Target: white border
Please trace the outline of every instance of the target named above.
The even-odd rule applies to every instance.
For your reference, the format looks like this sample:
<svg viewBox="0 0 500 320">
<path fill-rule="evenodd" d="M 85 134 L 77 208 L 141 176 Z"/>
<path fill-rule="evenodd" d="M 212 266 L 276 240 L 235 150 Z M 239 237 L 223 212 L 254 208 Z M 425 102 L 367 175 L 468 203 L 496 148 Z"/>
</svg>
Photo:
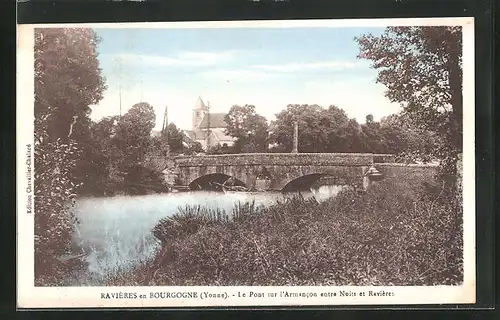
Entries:
<svg viewBox="0 0 500 320">
<path fill-rule="evenodd" d="M 474 18 L 426 18 L 424 19 L 370 19 L 324 20 L 264 21 L 193 22 L 153 23 L 52 24 L 42 25 L 19 25 L 18 33 L 17 132 L 17 263 L 18 308 L 59 308 L 76 307 L 81 308 L 104 307 L 182 307 L 238 306 L 359 305 L 412 304 L 455 304 L 475 302 L 475 163 L 474 132 Z M 27 201 L 26 184 L 26 144 L 33 144 L 33 119 L 34 92 L 33 61 L 34 28 L 62 27 L 125 28 L 272 28 L 317 27 L 384 27 L 393 25 L 405 26 L 426 25 L 463 25 L 463 81 L 464 123 L 463 134 L 464 138 L 463 173 L 464 217 L 464 282 L 462 286 L 406 287 L 396 286 L 380 287 L 183 287 L 34 287 L 34 223 L 33 214 L 27 214 L 25 209 Z M 101 293 L 133 292 L 148 295 L 152 292 L 176 292 L 198 292 L 198 298 L 203 292 L 220 293 L 225 292 L 228 299 L 115 299 L 107 300 L 101 299 Z M 317 298 L 279 298 L 279 291 L 317 293 Z M 356 293 L 356 296 L 318 297 L 322 293 L 335 292 L 340 290 Z M 239 298 L 231 296 L 240 292 L 249 294 L 250 291 L 264 293 L 264 298 Z M 368 297 L 369 290 L 393 292 L 395 296 Z M 278 298 L 266 298 L 270 292 L 278 292 Z M 366 292 L 367 296 L 358 296 L 361 291 Z"/>
</svg>

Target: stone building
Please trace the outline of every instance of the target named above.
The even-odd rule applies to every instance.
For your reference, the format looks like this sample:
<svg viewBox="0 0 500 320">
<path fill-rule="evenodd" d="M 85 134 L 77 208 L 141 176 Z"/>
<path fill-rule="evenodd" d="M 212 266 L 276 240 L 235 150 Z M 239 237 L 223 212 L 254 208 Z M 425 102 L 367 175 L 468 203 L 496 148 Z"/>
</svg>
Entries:
<svg viewBox="0 0 500 320">
<path fill-rule="evenodd" d="M 225 144 L 231 147 L 234 143 L 234 138 L 225 134 L 224 130 L 227 124 L 224 121 L 225 113 L 210 113 L 210 106 L 209 101 L 206 105 L 200 97 L 199 97 L 192 111 L 192 130 L 183 130 L 186 136 L 194 141 L 199 142 L 205 151 L 209 147 L 219 145 L 223 146 Z"/>
</svg>

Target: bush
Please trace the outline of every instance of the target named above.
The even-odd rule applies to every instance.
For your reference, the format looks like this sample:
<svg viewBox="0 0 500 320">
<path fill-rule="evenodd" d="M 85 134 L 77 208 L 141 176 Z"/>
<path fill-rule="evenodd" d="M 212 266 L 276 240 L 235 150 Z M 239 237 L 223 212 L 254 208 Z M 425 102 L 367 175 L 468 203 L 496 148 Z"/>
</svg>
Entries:
<svg viewBox="0 0 500 320">
<path fill-rule="evenodd" d="M 123 187 L 124 191 L 128 194 L 135 195 L 142 195 L 147 194 L 153 192 L 166 192 L 167 190 L 163 176 L 161 172 L 139 165 L 132 165 L 126 168 L 125 175 L 123 183 Z"/>
<path fill-rule="evenodd" d="M 35 168 L 34 191 L 35 229 L 34 233 L 35 241 L 35 285 L 56 285 L 71 272 L 84 267 L 83 262 L 78 259 L 60 259 L 64 256 L 69 257 L 74 254 L 71 245 L 73 232 L 76 220 L 71 211 L 71 200 L 75 195 L 75 191 L 78 186 L 74 184 L 71 173 L 79 153 L 79 149 L 74 141 L 63 141 L 59 139 L 57 141 L 40 143 L 35 144 Z"/>
</svg>

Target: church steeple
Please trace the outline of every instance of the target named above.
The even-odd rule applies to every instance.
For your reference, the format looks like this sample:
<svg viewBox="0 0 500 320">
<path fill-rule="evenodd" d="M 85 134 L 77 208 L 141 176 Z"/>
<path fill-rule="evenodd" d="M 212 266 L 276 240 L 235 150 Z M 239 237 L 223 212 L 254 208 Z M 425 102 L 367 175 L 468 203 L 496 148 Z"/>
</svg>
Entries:
<svg viewBox="0 0 500 320">
<path fill-rule="evenodd" d="M 193 130 L 197 130 L 199 125 L 203 119 L 204 117 L 209 111 L 208 107 L 205 104 L 201 98 L 199 96 L 194 107 L 192 111 L 192 128 Z"/>
<path fill-rule="evenodd" d="M 163 120 L 162 129 L 162 135 L 166 134 L 167 133 L 168 123 L 168 106 L 165 106 L 164 116 Z"/>
<path fill-rule="evenodd" d="M 194 109 L 197 110 L 202 110 L 206 111 L 208 109 L 207 107 L 201 98 L 202 97 L 198 97 L 198 98 L 195 105 Z"/>
</svg>

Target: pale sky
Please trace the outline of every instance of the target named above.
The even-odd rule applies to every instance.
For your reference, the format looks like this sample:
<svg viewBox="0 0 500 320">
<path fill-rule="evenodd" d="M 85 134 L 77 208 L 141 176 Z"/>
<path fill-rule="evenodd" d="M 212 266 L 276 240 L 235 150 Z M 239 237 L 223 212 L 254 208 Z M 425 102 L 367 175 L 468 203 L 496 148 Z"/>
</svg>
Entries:
<svg viewBox="0 0 500 320">
<path fill-rule="evenodd" d="M 95 29 L 102 40 L 98 47 L 100 64 L 108 86 L 103 99 L 93 110 L 91 117 L 95 120 L 119 113 L 119 87 L 121 81 L 122 91 L 122 115 L 134 104 L 143 101 L 150 103 L 154 107 L 157 118 L 155 128 L 160 130 L 165 104 L 169 107 L 169 121 L 184 129 L 191 129 L 191 113 L 198 97 L 210 102 L 212 112 L 227 112 L 232 105 L 254 104 L 258 113 L 270 120 L 288 104 L 316 104 L 326 107 L 333 104 L 345 110 L 348 115 L 363 123 L 367 114 L 373 114 L 376 121 L 382 117 L 399 111 L 399 105 L 390 102 L 384 95 L 385 86 L 375 83 L 377 72 L 369 67 L 371 62 L 357 59 L 358 46 L 353 37 L 368 33 L 380 35 L 384 28 L 303 27 L 293 28 L 267 28 L 243 28 L 111 29 L 107 28 Z"/>
</svg>

